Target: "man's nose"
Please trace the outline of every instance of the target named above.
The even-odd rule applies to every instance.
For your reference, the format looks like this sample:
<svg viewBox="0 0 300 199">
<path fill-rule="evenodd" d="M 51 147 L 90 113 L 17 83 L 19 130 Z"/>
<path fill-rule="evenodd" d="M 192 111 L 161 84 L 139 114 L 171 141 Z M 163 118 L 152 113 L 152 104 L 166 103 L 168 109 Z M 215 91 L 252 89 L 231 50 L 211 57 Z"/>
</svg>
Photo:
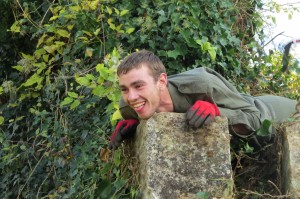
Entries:
<svg viewBox="0 0 300 199">
<path fill-rule="evenodd" d="M 138 98 L 138 93 L 137 92 L 133 90 L 129 90 L 128 97 L 128 101 L 133 101 Z"/>
</svg>

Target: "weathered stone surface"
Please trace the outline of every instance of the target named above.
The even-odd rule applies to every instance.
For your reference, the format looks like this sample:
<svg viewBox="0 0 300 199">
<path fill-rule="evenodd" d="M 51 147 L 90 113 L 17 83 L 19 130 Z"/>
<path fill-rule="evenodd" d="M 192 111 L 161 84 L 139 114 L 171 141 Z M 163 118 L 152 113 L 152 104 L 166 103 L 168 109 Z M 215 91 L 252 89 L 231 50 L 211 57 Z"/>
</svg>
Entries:
<svg viewBox="0 0 300 199">
<path fill-rule="evenodd" d="M 148 120 L 142 121 L 138 128 L 134 144 L 134 150 L 139 161 L 139 183 L 143 192 L 142 198 L 147 199 L 169 199 L 190 198 L 199 192 L 209 192 L 211 197 L 220 198 L 232 198 L 232 193 L 233 183 L 230 158 L 230 136 L 228 130 L 227 118 L 217 116 L 216 121 L 200 129 L 194 130 L 188 127 L 185 123 L 185 114 L 175 113 L 158 113 Z"/>
<path fill-rule="evenodd" d="M 284 192 L 289 194 L 290 195 L 292 199 L 299 199 L 300 197 L 300 120 L 297 121 L 292 123 L 287 123 L 284 131 L 283 134 L 283 145 L 282 166 L 282 186 Z"/>
</svg>

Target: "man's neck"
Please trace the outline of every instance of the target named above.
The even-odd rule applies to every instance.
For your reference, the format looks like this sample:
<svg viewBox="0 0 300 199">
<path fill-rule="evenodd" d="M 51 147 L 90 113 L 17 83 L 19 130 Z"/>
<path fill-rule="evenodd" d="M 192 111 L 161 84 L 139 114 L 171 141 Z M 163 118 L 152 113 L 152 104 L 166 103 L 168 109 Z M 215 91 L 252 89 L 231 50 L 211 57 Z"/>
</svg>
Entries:
<svg viewBox="0 0 300 199">
<path fill-rule="evenodd" d="M 170 93 L 168 89 L 169 88 L 164 88 L 166 89 L 161 92 L 161 99 L 159 108 L 158 108 L 157 112 L 173 112 L 174 110 L 173 102 L 171 98 Z"/>
</svg>

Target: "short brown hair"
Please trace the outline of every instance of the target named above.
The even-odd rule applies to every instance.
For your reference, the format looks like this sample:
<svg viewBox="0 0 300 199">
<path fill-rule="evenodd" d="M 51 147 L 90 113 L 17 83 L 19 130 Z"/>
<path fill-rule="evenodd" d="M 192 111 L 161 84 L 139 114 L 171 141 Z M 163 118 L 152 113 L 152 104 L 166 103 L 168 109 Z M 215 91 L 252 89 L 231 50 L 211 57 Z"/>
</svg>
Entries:
<svg viewBox="0 0 300 199">
<path fill-rule="evenodd" d="M 120 76 L 121 74 L 125 74 L 131 70 L 135 68 L 139 68 L 144 64 L 149 68 L 155 81 L 157 81 L 161 73 L 166 73 L 166 71 L 165 67 L 161 61 L 154 53 L 147 50 L 140 50 L 142 51 L 135 52 L 131 54 L 122 61 L 118 67 L 117 71 L 117 75 Z"/>
</svg>

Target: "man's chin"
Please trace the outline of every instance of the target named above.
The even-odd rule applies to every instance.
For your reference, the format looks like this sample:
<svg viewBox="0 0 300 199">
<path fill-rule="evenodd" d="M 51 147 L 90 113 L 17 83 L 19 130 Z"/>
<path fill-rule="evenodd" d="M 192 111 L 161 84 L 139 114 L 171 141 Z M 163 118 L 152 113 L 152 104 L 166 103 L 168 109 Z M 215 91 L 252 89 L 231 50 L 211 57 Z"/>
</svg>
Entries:
<svg viewBox="0 0 300 199">
<path fill-rule="evenodd" d="M 147 120 L 151 117 L 143 117 L 139 116 L 140 119 L 145 120 Z"/>
<path fill-rule="evenodd" d="M 153 115 L 154 114 L 150 115 L 139 115 L 138 113 L 139 118 L 143 120 L 146 120 L 152 117 Z"/>
</svg>

